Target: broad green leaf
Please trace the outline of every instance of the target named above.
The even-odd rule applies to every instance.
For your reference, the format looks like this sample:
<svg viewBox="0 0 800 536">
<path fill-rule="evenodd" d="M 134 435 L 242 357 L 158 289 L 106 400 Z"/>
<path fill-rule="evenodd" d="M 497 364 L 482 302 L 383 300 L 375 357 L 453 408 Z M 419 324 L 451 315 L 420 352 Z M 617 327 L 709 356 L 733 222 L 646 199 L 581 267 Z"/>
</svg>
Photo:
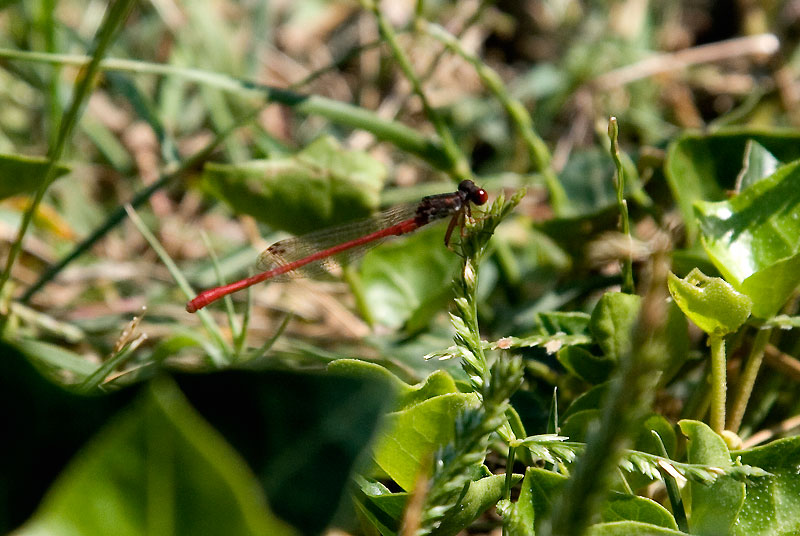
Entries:
<svg viewBox="0 0 800 536">
<path fill-rule="evenodd" d="M 677 201 L 683 215 L 683 219 L 690 241 L 694 240 L 698 227 L 694 215 L 694 203 L 698 201 L 718 201 L 726 199 L 726 192 L 734 189 L 737 176 L 741 170 L 745 146 L 749 140 L 754 140 L 764 147 L 780 161 L 787 162 L 800 158 L 800 132 L 793 130 L 760 130 L 739 128 L 722 130 L 709 135 L 694 133 L 685 134 L 670 144 L 665 165 L 665 173 L 674 197 Z"/>
<path fill-rule="evenodd" d="M 590 325 L 591 331 L 597 343 L 603 351 L 604 355 L 616 361 L 630 352 L 632 331 L 637 319 L 641 300 L 639 296 L 617 292 L 606 292 L 593 310 Z"/>
<path fill-rule="evenodd" d="M 616 192 L 613 181 L 614 165 L 606 150 L 598 148 L 576 151 L 571 154 L 559 177 L 570 201 L 569 214 L 574 215 L 593 213 L 597 212 L 617 204 Z"/>
<path fill-rule="evenodd" d="M 477 518 L 501 499 L 504 491 L 505 475 L 492 475 L 474 481 L 470 483 L 466 493 L 454 508 L 454 514 L 445 518 L 439 528 L 432 532 L 432 536 L 453 536 L 462 532 Z M 517 483 L 522 478 L 515 474 L 512 478 L 512 485 Z"/>
<path fill-rule="evenodd" d="M 688 330 L 688 323 L 686 317 L 675 302 L 671 301 L 667 307 L 667 315 L 665 345 L 666 352 L 661 361 L 662 374 L 659 380 L 659 386 L 667 385 L 672 378 L 677 374 L 687 359 L 689 355 L 690 340 Z"/>
<path fill-rule="evenodd" d="M 358 477 L 359 493 L 356 493 L 356 502 L 359 512 L 384 536 L 391 536 L 397 533 L 400 526 L 409 494 L 405 492 L 393 493 L 379 483 Z M 446 536 L 458 534 L 471 524 L 475 519 L 501 499 L 504 489 L 505 475 L 493 475 L 480 478 L 470 483 L 468 488 L 453 510 L 454 514 L 445 518 L 440 526 L 430 534 L 437 536 Z M 516 483 L 522 478 L 515 474 L 511 481 Z"/>
<path fill-rule="evenodd" d="M 631 448 L 635 451 L 645 452 L 660 456 L 662 452 L 652 431 L 657 431 L 669 455 L 675 455 L 677 440 L 674 426 L 663 416 L 652 412 L 635 431 L 634 443 Z M 651 476 L 640 471 L 624 471 L 624 477 L 630 487 L 635 490 L 643 488 L 653 482 Z"/>
<path fill-rule="evenodd" d="M 584 334 L 588 332 L 591 315 L 581 312 L 571 312 L 549 311 L 536 314 L 537 321 L 542 327 L 543 333 L 549 334 L 564 333 L 569 335 Z"/>
<path fill-rule="evenodd" d="M 10 197 L 14 195 L 32 193 L 38 189 L 43 179 L 48 163 L 48 159 L 20 155 L 0 154 L 0 200 Z M 69 167 L 57 164 L 54 179 L 62 176 L 71 171 Z"/>
<path fill-rule="evenodd" d="M 598 423 L 600 418 L 599 404 L 596 409 L 586 409 L 570 412 L 562 421 L 560 428 L 560 434 L 569 437 L 569 441 L 585 442 L 589 427 L 594 423 Z"/>
<path fill-rule="evenodd" d="M 95 371 L 98 366 L 78 354 L 56 345 L 39 341 L 34 339 L 22 338 L 13 341 L 14 346 L 27 356 L 35 363 L 41 366 L 49 367 L 58 371 L 67 371 L 76 374 L 81 379 Z"/>
<path fill-rule="evenodd" d="M 658 503 L 648 498 L 617 492 L 613 492 L 608 501 L 601 511 L 601 517 L 604 522 L 633 521 L 644 523 L 650 525 L 674 530 L 678 529 L 677 523 L 668 510 Z"/>
<path fill-rule="evenodd" d="M 572 374 L 579 378 L 592 384 L 596 384 L 601 383 L 607 380 L 611 372 L 616 361 L 608 357 L 599 357 L 580 347 L 574 346 L 567 346 L 558 351 L 556 355 L 559 362 Z"/>
<path fill-rule="evenodd" d="M 745 149 L 744 165 L 737 179 L 737 185 L 740 191 L 771 175 L 777 170 L 780 165 L 780 161 L 762 145 L 754 140 L 748 140 Z"/>
<path fill-rule="evenodd" d="M 444 229 L 442 225 L 436 225 L 429 229 L 420 231 L 408 237 L 385 244 L 368 252 L 361 264 L 360 272 L 366 302 L 371 309 L 371 316 L 380 324 L 396 329 L 406 324 L 407 331 L 415 331 L 427 325 L 433 315 L 445 309 L 447 302 L 453 296 L 451 283 L 460 259 L 444 245 Z"/>
<path fill-rule="evenodd" d="M 632 521 L 622 521 L 620 522 L 603 523 L 590 526 L 586 533 L 587 536 L 682 536 L 687 534 L 676 529 L 654 526 L 647 523 Z"/>
<path fill-rule="evenodd" d="M 756 466 L 768 471 L 772 476 L 747 480 L 745 502 L 731 533 L 737 536 L 765 536 L 779 534 L 800 534 L 800 475 L 798 471 L 798 460 L 800 460 L 800 435 L 778 440 L 766 445 L 732 453 L 734 460 L 741 459 L 741 463 Z"/>
<path fill-rule="evenodd" d="M 78 452 L 81 446 L 136 395 L 136 389 L 131 389 L 100 397 L 89 397 L 76 395 L 46 380 L 18 350 L 0 339 L 0 409 L 0 429 L 13 433 L 13 440 L 0 441 L 0 533 L 7 533 L 21 524 L 34 512 L 45 493 L 70 459 Z"/>
<path fill-rule="evenodd" d="M 247 162 L 240 164 L 206 164 L 203 175 L 203 183 L 211 194 L 229 204 L 235 212 L 248 214 L 274 228 L 297 234 L 305 233 L 367 216 L 379 206 L 379 195 L 386 177 L 386 171 L 383 165 L 364 152 L 345 150 L 331 137 L 325 136 L 317 139 L 307 147 L 291 157 Z"/>
<path fill-rule="evenodd" d="M 657 432 L 669 456 L 675 455 L 677 444 L 677 438 L 674 426 L 662 415 L 654 413 L 646 418 L 636 438 L 633 449 L 658 455 L 663 455 L 655 437 L 653 437 L 652 431 Z"/>
<path fill-rule="evenodd" d="M 603 399 L 607 394 L 609 387 L 609 383 L 606 382 L 595 386 L 579 395 L 570 405 L 562 415 L 562 420 L 572 414 L 580 411 L 596 409 L 600 407 Z"/>
<path fill-rule="evenodd" d="M 662 506 L 652 500 L 628 494 L 612 491 L 601 508 L 600 515 L 603 522 L 633 521 L 657 531 L 660 528 L 671 530 L 677 529 L 677 525 L 671 514 Z M 537 528 L 539 522 L 550 514 L 553 500 L 567 480 L 566 476 L 534 467 L 529 467 L 522 485 L 519 501 L 514 507 L 516 517 L 520 520 L 536 520 Z M 523 500 L 531 504 L 523 504 Z M 652 532 L 657 535 L 661 532 Z"/>
<path fill-rule="evenodd" d="M 454 434 L 454 421 L 458 414 L 466 408 L 477 404 L 477 398 L 473 395 L 455 393 L 436 396 L 406 409 L 388 414 L 376 440 L 373 455 L 375 463 L 404 490 L 409 491 L 413 489 L 425 463 L 437 448 L 449 442 Z"/>
<path fill-rule="evenodd" d="M 273 511 L 305 533 L 319 532 L 327 526 L 339 505 L 355 461 L 372 438 L 377 420 L 385 412 L 387 385 L 379 378 L 365 380 L 332 375 L 293 374 L 254 370 L 228 371 L 205 374 L 176 374 L 174 378 L 195 409 L 218 430 L 248 463 L 259 482 L 247 484 L 249 496 L 257 496 L 259 484 L 268 497 Z M 104 396 L 77 396 L 45 381 L 16 349 L 0 341 L 0 407 L 16 409 L 0 413 L 0 428 L 15 431 L 15 440 L 0 442 L 0 490 L 5 498 L 0 511 L 0 531 L 7 532 L 29 517 L 58 474 L 85 442 L 124 408 L 126 412 L 136 414 L 136 409 L 130 409 L 130 402 L 141 390 L 141 385 Z M 314 494 L 296 482 L 313 474 Z M 207 436 L 198 428 L 201 439 Z"/>
<path fill-rule="evenodd" d="M 800 281 L 800 160 L 782 167 L 769 177 L 757 182 L 730 200 L 718 202 L 698 202 L 695 207 L 703 236 L 703 244 L 713 263 L 728 282 L 753 300 L 753 316 L 766 319 L 776 314 Z"/>
<path fill-rule="evenodd" d="M 730 534 L 745 499 L 745 484 L 726 476 L 720 476 L 713 484 L 709 485 L 693 482 L 688 483 L 691 499 L 691 514 L 689 520 L 691 533 L 705 535 Z M 682 431 L 689 439 L 687 450 L 689 463 L 709 465 L 724 468 L 732 466 L 731 457 L 725 442 L 705 424 L 698 421 L 684 420 L 679 422 Z"/>
<path fill-rule="evenodd" d="M 395 411 L 404 409 L 435 396 L 459 392 L 455 382 L 448 372 L 441 370 L 435 371 L 421 382 L 415 385 L 407 384 L 384 367 L 378 364 L 354 359 L 340 359 L 332 362 L 328 366 L 328 370 L 333 373 L 370 380 L 383 381 L 395 391 L 397 398 L 392 407 Z"/>
<path fill-rule="evenodd" d="M 738 292 L 723 279 L 708 277 L 695 268 L 682 280 L 670 272 L 668 282 L 669 291 L 676 303 L 687 317 L 706 333 L 723 335 L 737 330 L 748 318 L 752 304 L 751 300 L 745 295 Z"/>
<path fill-rule="evenodd" d="M 509 534 L 524 536 L 535 536 L 535 528 L 536 513 L 534 508 L 533 495 L 533 479 L 535 478 L 532 467 L 528 467 L 524 476 L 517 501 L 510 506 L 506 515 L 504 515 L 504 525 Z"/>
<path fill-rule="evenodd" d="M 353 493 L 353 501 L 362 523 L 366 525 L 363 531 L 367 534 L 373 533 L 376 529 L 382 536 L 395 536 L 399 531 L 407 502 L 410 494 L 405 492 L 393 493 L 380 482 L 356 475 L 354 479 L 357 485 Z"/>
<path fill-rule="evenodd" d="M 542 520 L 548 518 L 552 509 L 553 500 L 560 491 L 567 480 L 566 476 L 535 467 L 528 467 L 522 484 L 523 489 L 527 486 L 526 495 L 529 499 L 533 512 L 533 518 L 535 522 L 535 527 L 538 527 Z M 522 498 L 522 491 L 519 497 Z"/>
<path fill-rule="evenodd" d="M 365 379 L 330 373 L 321 374 L 250 370 L 232 370 L 205 374 L 181 374 L 174 377 L 194 408 L 223 435 L 248 463 L 266 493 L 272 512 L 304 533 L 319 533 L 329 524 L 347 491 L 351 473 L 374 437 L 378 423 L 391 401 L 391 388 L 379 378 Z M 313 486 L 313 493 L 309 493 L 309 487 L 298 482 L 308 483 Z"/>
<path fill-rule="evenodd" d="M 268 511 L 263 494 L 258 493 L 257 481 L 237 454 L 212 427 L 193 411 L 171 382 L 162 380 L 151 385 L 131 411 L 119 414 L 73 459 L 48 494 L 31 523 L 21 530 L 20 534 L 103 534 L 136 535 L 145 533 L 164 534 L 295 534 L 292 530 Z"/>
</svg>

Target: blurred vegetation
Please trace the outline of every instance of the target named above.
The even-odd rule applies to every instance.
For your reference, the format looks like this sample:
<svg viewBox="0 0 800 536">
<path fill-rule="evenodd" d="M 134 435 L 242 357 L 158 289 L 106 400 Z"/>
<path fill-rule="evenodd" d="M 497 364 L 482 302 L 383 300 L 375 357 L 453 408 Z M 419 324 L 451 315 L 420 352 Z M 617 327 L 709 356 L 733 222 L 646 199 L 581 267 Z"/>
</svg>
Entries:
<svg viewBox="0 0 800 536">
<path fill-rule="evenodd" d="M 334 529 L 356 534 L 490 534 L 779 534 L 800 531 L 797 465 L 798 300 L 800 249 L 800 6 L 797 1 L 644 1 L 282 2 L 37 0 L 0 2 L 0 398 L 7 441 L 2 449 L 0 529 L 63 534 L 131 533 L 312 534 Z M 183 307 L 197 291 L 253 274 L 259 253 L 275 240 L 347 222 L 433 194 L 453 191 L 460 180 L 472 179 L 491 194 L 444 246 L 444 224 L 389 241 L 320 277 L 260 284 L 189 316 Z"/>
</svg>

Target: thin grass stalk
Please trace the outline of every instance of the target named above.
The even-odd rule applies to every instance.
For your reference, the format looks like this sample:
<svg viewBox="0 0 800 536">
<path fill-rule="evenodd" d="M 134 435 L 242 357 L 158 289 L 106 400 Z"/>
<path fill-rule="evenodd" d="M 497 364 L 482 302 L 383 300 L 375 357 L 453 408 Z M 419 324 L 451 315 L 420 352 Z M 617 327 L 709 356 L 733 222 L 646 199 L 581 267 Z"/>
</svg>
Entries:
<svg viewBox="0 0 800 536">
<path fill-rule="evenodd" d="M 543 176 L 549 192 L 551 205 L 556 214 L 563 214 L 568 210 L 569 202 L 565 191 L 551 165 L 551 154 L 545 142 L 535 131 L 532 118 L 523 105 L 517 100 L 511 97 L 498 73 L 485 64 L 482 59 L 466 51 L 455 37 L 439 25 L 428 22 L 420 22 L 427 34 L 443 43 L 450 50 L 472 65 L 484 84 L 500 103 L 505 110 L 523 141 L 528 151 L 531 161 L 538 172 Z"/>
<path fill-rule="evenodd" d="M 405 76 L 411 84 L 413 92 L 420 98 L 426 116 L 433 126 L 441 140 L 444 153 L 450 162 L 448 171 L 459 181 L 472 178 L 472 173 L 466 158 L 457 145 L 447 125 L 441 115 L 433 108 L 424 92 L 420 80 L 416 74 L 409 58 L 399 45 L 395 31 L 383 14 L 375 0 L 361 0 L 362 6 L 373 13 L 376 18 L 381 34 L 391 50 L 394 57 Z"/>
<path fill-rule="evenodd" d="M 39 291 L 54 278 L 68 265 L 87 251 L 98 241 L 125 219 L 126 215 L 125 205 L 120 205 L 111 212 L 104 222 L 85 238 L 68 254 L 57 263 L 49 267 L 25 292 L 18 301 L 26 303 Z M 172 182 L 180 178 L 206 161 L 223 140 L 238 128 L 238 126 L 219 134 L 208 144 L 200 150 L 182 162 L 178 168 L 171 172 L 165 174 L 148 186 L 136 193 L 127 204 L 135 209 L 146 203 L 154 193 Z M 255 112 L 248 116 L 248 119 L 255 116 Z"/>
<path fill-rule="evenodd" d="M 543 522 L 542 531 L 543 535 L 577 536 L 584 533 L 609 491 L 618 464 L 631 440 L 631 435 L 650 410 L 658 375 L 654 374 L 665 354 L 666 338 L 666 283 L 668 268 L 663 252 L 653 259 L 649 287 L 642 301 L 638 322 L 634 329 L 632 348 L 620 360 L 603 403 L 600 421 L 597 426 L 590 429 L 585 452 L 577 461 L 571 474 L 562 491 L 555 499 L 551 517 Z"/>
<path fill-rule="evenodd" d="M 46 191 L 57 175 L 58 163 L 74 127 L 82 112 L 84 104 L 88 98 L 96 76 L 100 69 L 100 63 L 117 30 L 122 24 L 133 5 L 132 0 L 118 0 L 109 7 L 93 43 L 94 51 L 89 61 L 76 81 L 73 99 L 59 126 L 55 142 L 48 151 L 48 164 L 44 172 L 44 178 L 36 192 L 30 205 L 24 214 L 15 240 L 8 254 L 6 266 L 0 276 L 0 295 L 10 278 L 13 267 L 22 247 L 22 242 L 43 198 Z M 4 315 L 0 317 L 0 335 L 4 333 L 8 316 Z"/>
<path fill-rule="evenodd" d="M 305 115 L 317 115 L 338 124 L 370 132 L 379 139 L 393 144 L 400 149 L 419 157 L 437 169 L 448 171 L 453 167 L 451 159 L 447 157 L 440 142 L 423 136 L 416 130 L 400 123 L 382 119 L 373 112 L 357 106 L 315 95 L 305 95 L 288 90 L 216 73 L 189 68 L 124 59 L 107 59 L 100 63 L 100 69 L 177 77 L 245 96 L 255 96 L 290 107 L 297 113 Z M 0 58 L 17 59 L 57 64 L 83 65 L 89 61 L 87 56 L 25 52 L 12 49 L 0 48 Z"/>
<path fill-rule="evenodd" d="M 609 121 L 608 132 L 611 143 L 610 152 L 616 168 L 616 178 L 615 185 L 618 207 L 620 212 L 621 226 L 621 232 L 627 238 L 629 243 L 632 243 L 629 214 L 628 209 L 627 202 L 624 197 L 625 183 L 625 177 L 624 168 L 620 158 L 620 154 L 618 141 L 619 129 L 616 117 L 611 117 Z M 631 294 L 635 291 L 633 279 L 633 273 L 632 252 L 630 248 L 622 264 L 622 291 Z"/>
<path fill-rule="evenodd" d="M 196 294 L 177 266 L 163 247 L 137 214 L 131 206 L 124 205 L 130 219 L 168 270 L 188 299 Z M 221 349 L 223 355 L 227 357 L 227 361 L 222 361 L 214 354 L 209 354 L 212 364 L 219 369 L 229 364 L 232 350 L 208 312 L 202 311 L 197 313 L 206 313 L 200 316 L 201 321 L 216 343 L 217 347 Z"/>
<path fill-rule="evenodd" d="M 738 433 L 746 409 L 762 363 L 766 348 L 772 333 L 772 329 L 761 329 L 757 333 L 753 343 L 743 372 L 738 382 L 736 392 L 728 420 L 727 429 L 732 431 Z"/>
</svg>

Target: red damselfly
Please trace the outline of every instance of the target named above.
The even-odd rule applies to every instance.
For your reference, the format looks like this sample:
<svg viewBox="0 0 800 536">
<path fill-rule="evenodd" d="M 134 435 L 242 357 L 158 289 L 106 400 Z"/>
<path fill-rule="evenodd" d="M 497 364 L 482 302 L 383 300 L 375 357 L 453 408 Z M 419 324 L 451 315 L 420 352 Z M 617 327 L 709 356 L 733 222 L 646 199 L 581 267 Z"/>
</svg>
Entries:
<svg viewBox="0 0 800 536">
<path fill-rule="evenodd" d="M 445 236 L 445 243 L 448 244 L 453 230 L 465 216 L 470 216 L 470 203 L 480 206 L 487 202 L 489 194 L 470 180 L 463 180 L 455 192 L 424 197 L 419 203 L 390 209 L 368 219 L 279 241 L 269 247 L 260 255 L 258 266 L 263 272 L 236 282 L 203 291 L 187 303 L 186 310 L 192 313 L 227 295 L 266 280 L 278 278 L 301 268 L 322 267 L 332 258 L 344 255 L 350 258 L 354 257 L 388 237 L 410 233 L 431 222 L 451 217 Z"/>
</svg>

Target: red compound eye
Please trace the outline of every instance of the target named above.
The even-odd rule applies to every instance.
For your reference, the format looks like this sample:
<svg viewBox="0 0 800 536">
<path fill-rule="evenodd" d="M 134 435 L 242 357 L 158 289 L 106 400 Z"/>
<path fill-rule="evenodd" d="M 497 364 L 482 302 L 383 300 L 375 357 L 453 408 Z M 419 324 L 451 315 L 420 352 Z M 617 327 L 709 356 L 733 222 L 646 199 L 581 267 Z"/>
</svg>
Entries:
<svg viewBox="0 0 800 536">
<path fill-rule="evenodd" d="M 480 188 L 473 193 L 472 198 L 472 202 L 476 205 L 481 205 L 485 204 L 488 200 L 488 193 L 484 189 Z"/>
<path fill-rule="evenodd" d="M 475 185 L 473 181 L 466 179 L 459 184 L 459 191 L 464 195 L 464 199 L 469 201 L 476 205 L 482 205 L 486 203 L 488 199 L 488 195 L 485 190 Z"/>
</svg>

